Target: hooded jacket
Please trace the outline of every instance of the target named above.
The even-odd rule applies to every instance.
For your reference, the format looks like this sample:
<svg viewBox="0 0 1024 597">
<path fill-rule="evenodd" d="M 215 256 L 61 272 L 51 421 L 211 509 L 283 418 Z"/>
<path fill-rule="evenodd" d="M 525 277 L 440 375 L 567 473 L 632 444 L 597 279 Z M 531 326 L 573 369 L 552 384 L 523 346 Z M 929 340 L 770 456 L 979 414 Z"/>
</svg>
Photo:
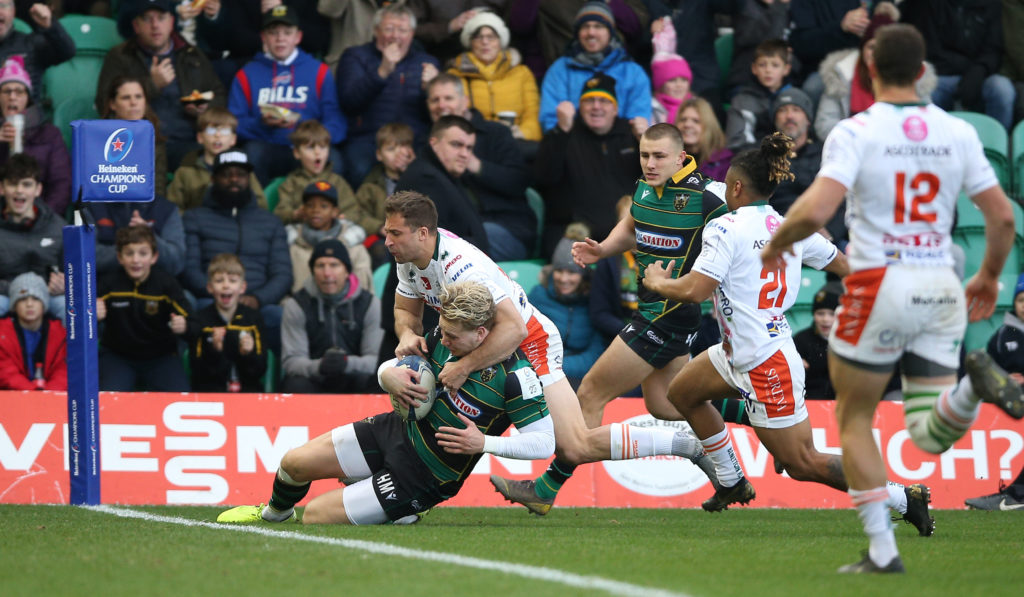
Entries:
<svg viewBox="0 0 1024 597">
<path fill-rule="evenodd" d="M 530 70 L 521 63 L 519 53 L 513 49 L 501 52 L 492 64 L 486 66 L 470 52 L 459 53 L 448 72 L 462 78 L 470 107 L 475 109 L 489 121 L 498 121 L 498 111 L 512 111 L 516 113 L 516 122 L 525 140 L 538 141 L 542 138 L 539 120 L 540 97 L 535 78 Z"/>
<path fill-rule="evenodd" d="M 232 83 L 228 101 L 228 108 L 238 119 L 237 136 L 242 140 L 257 140 L 279 145 L 290 146 L 289 136 L 292 132 L 292 128 L 267 127 L 262 121 L 260 105 L 271 104 L 300 113 L 296 123 L 312 119 L 319 121 L 329 131 L 332 144 L 338 144 L 346 138 L 347 123 L 339 108 L 336 88 L 327 66 L 302 50 L 297 48 L 295 57 L 288 63 L 282 63 L 264 54 L 258 54 L 237 73 Z"/>
<path fill-rule="evenodd" d="M 35 371 L 27 369 L 23 331 L 14 316 L 0 319 L 0 388 L 15 390 L 35 390 Z M 45 390 L 63 391 L 67 389 L 66 338 L 65 330 L 59 321 L 44 315 L 43 325 L 40 329 L 41 336 L 32 359 L 34 363 L 41 363 Z"/>
<path fill-rule="evenodd" d="M 183 218 L 186 240 L 185 268 L 182 277 L 185 287 L 198 297 L 208 297 L 206 270 L 212 258 L 221 253 L 231 253 L 237 255 L 245 268 L 247 294 L 257 297 L 261 306 L 275 304 L 289 291 L 292 281 L 291 265 L 284 226 L 274 215 L 259 207 L 251 190 L 247 200 L 240 207 L 224 206 L 215 197 L 212 184 L 204 197 L 202 206 L 185 212 Z"/>
<path fill-rule="evenodd" d="M 33 102 L 38 102 L 43 95 L 42 75 L 47 68 L 72 59 L 76 52 L 75 44 L 57 18 L 53 18 L 49 29 L 42 30 L 30 23 L 34 31 L 28 34 L 15 30 L 12 24 L 6 36 L 0 39 L 0 64 L 13 55 L 23 55 L 25 68 L 31 78 Z"/>
<path fill-rule="evenodd" d="M 282 365 L 285 375 L 300 376 L 321 380 L 319 373 L 320 359 L 329 348 L 340 349 L 348 355 L 346 374 L 373 375 L 376 370 L 379 347 L 383 338 L 383 330 L 380 325 L 380 304 L 377 298 L 361 288 L 356 277 L 350 273 L 347 287 L 342 291 L 343 295 L 333 300 L 320 292 L 312 277 L 307 278 L 302 290 L 284 301 L 281 329 L 282 337 Z"/>
<path fill-rule="evenodd" d="M 603 60 L 596 66 L 587 65 L 578 61 L 574 56 L 582 51 L 578 41 L 574 41 L 565 55 L 556 60 L 546 72 L 541 89 L 540 124 L 543 131 L 548 131 L 557 125 L 556 107 L 561 101 L 569 101 L 578 107 L 580 96 L 585 82 L 599 72 L 614 78 L 616 82 L 615 87 L 619 116 L 628 120 L 639 116 L 651 121 L 651 81 L 642 67 L 631 59 L 621 46 L 613 45 Z"/>
<path fill-rule="evenodd" d="M 588 295 L 578 293 L 572 297 L 559 297 L 553 287 L 551 279 L 554 270 L 547 272 L 544 281 L 529 291 L 529 301 L 555 324 L 561 337 L 564 349 L 563 369 L 567 377 L 577 382 L 583 378 L 603 352 L 606 346 L 601 334 L 593 327 L 590 317 Z"/>
<path fill-rule="evenodd" d="M 10 282 L 20 273 L 33 272 L 48 280 L 51 271 L 62 269 L 63 220 L 38 199 L 35 203 L 36 217 L 31 222 L 13 223 L 2 213 L 7 209 L 0 207 L 0 294 L 7 294 Z"/>
</svg>

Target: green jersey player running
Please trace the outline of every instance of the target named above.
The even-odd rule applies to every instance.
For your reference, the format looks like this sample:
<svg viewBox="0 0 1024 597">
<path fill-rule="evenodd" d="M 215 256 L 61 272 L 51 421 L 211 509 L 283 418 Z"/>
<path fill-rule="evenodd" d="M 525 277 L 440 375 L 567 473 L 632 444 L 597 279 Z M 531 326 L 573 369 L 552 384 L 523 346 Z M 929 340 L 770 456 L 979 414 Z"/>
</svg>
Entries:
<svg viewBox="0 0 1024 597">
<path fill-rule="evenodd" d="M 404 421 L 396 412 L 388 412 L 336 428 L 285 454 L 274 479 L 269 505 L 235 507 L 220 514 L 217 522 L 285 521 L 295 517 L 294 506 L 308 494 L 312 480 L 341 478 L 350 485 L 318 495 L 305 508 L 301 521 L 306 524 L 329 523 L 357 525 L 416 522 L 420 513 L 456 494 L 483 453 L 518 459 L 546 459 L 554 453 L 555 436 L 539 378 L 522 352 L 517 350 L 504 361 L 470 374 L 457 392 L 441 392 L 426 417 L 415 422 Z M 447 287 L 440 299 L 440 325 L 426 339 L 428 359 L 436 377 L 447 362 L 455 361 L 480 346 L 491 331 L 497 310 L 489 290 L 477 282 L 460 282 Z M 395 367 L 397 359 L 383 363 L 377 373 L 382 389 L 417 403 L 426 397 L 412 369 Z M 521 432 L 509 438 L 499 435 L 512 424 Z"/>
<path fill-rule="evenodd" d="M 671 124 L 656 124 L 641 136 L 639 147 L 644 179 L 637 182 L 630 213 L 620 221 L 605 240 L 599 243 L 591 239 L 573 244 L 573 257 L 579 265 L 586 267 L 605 257 L 618 255 L 635 247 L 641 273 L 655 261 L 674 261 L 677 265 L 670 274 L 674 278 L 687 274 L 701 249 L 700 239 L 705 223 L 728 211 L 724 199 L 725 186 L 708 178 L 697 171 L 696 161 L 684 151 L 681 133 Z M 668 385 L 689 359 L 689 343 L 700 324 L 700 306 L 666 299 L 638 284 L 638 308 L 632 319 L 620 332 L 582 381 L 578 395 L 585 421 L 591 429 L 601 424 L 604 407 L 612 400 L 641 384 L 646 406 L 652 415 L 662 420 L 684 420 L 667 398 Z M 541 515 L 548 513 L 560 488 L 576 467 L 557 457 L 543 476 L 533 481 L 511 480 L 492 475 L 491 482 L 506 499 L 523 504 L 532 512 Z M 732 408 L 742 413 L 739 400 L 733 400 Z"/>
</svg>

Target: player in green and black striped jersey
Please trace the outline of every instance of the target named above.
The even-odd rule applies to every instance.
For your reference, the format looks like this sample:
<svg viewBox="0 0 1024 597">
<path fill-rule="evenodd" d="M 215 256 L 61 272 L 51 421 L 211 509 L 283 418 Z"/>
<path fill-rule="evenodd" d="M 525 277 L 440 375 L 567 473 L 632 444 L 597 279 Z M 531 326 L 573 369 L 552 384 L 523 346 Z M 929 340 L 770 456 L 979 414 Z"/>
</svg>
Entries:
<svg viewBox="0 0 1024 597">
<path fill-rule="evenodd" d="M 430 413 L 420 421 L 408 422 L 392 411 L 337 428 L 285 454 L 274 481 L 272 495 L 268 506 L 241 506 L 221 513 L 219 522 L 284 521 L 294 516 L 294 507 L 308 492 L 312 480 L 342 478 L 350 485 L 317 496 L 305 507 L 303 523 L 379 524 L 390 521 L 401 523 L 416 522 L 419 513 L 455 495 L 483 453 L 512 458 L 537 459 L 550 457 L 554 451 L 554 431 L 539 378 L 519 350 L 503 362 L 470 374 L 461 388 L 454 394 L 440 389 Z M 440 325 L 427 339 L 429 361 L 436 377 L 446 363 L 461 357 L 476 349 L 492 330 L 497 309 L 488 289 L 477 282 L 461 282 L 447 287 L 441 297 Z M 377 371 L 382 388 L 408 403 L 425 397 L 425 391 L 417 385 L 417 371 L 395 367 L 396 361 L 388 361 Z M 521 432 L 513 437 L 499 437 L 512 424 Z"/>
</svg>

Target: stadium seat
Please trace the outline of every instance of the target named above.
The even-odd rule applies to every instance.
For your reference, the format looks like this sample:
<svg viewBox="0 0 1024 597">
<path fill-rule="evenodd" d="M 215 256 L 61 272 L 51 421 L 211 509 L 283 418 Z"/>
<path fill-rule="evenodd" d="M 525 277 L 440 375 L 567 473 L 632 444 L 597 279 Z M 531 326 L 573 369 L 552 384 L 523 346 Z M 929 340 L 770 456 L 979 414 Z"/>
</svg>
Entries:
<svg viewBox="0 0 1024 597">
<path fill-rule="evenodd" d="M 1000 182 L 1004 189 L 1010 189 L 1010 178 L 1009 141 L 1007 131 L 998 121 L 991 117 L 980 113 L 960 111 L 955 111 L 951 114 L 968 122 L 975 128 L 983 145 L 985 153 L 993 167 Z"/>
<path fill-rule="evenodd" d="M 375 295 L 380 296 L 387 283 L 387 279 L 391 271 L 391 263 L 389 262 L 378 267 L 373 271 L 372 280 Z"/>
<path fill-rule="evenodd" d="M 13 28 L 17 31 L 28 34 L 32 34 L 33 30 L 30 24 L 23 20 L 15 17 Z"/>
<path fill-rule="evenodd" d="M 814 296 L 821 287 L 825 284 L 827 277 L 827 273 L 810 267 L 804 266 L 802 269 L 801 281 L 796 302 L 793 306 L 799 306 L 803 305 L 810 306 L 813 302 Z"/>
<path fill-rule="evenodd" d="M 965 277 L 969 277 L 978 271 L 984 257 L 985 245 L 985 232 L 983 228 L 963 229 L 958 228 L 953 235 L 954 242 L 963 248 L 965 255 L 965 262 L 964 267 Z M 1002 271 L 1006 274 L 1012 273 L 1015 275 L 1021 271 L 1021 255 L 1023 244 L 1021 236 L 1017 236 Z"/>
<path fill-rule="evenodd" d="M 543 232 L 545 210 L 545 206 L 542 198 L 538 191 L 531 187 L 526 188 L 526 197 L 529 208 L 533 211 L 537 221 L 536 239 L 531 253 L 535 257 L 540 257 Z"/>
<path fill-rule="evenodd" d="M 785 313 L 788 322 L 789 322 L 792 334 L 794 335 L 813 324 L 813 314 L 811 308 L 810 303 L 795 305 Z"/>
<path fill-rule="evenodd" d="M 541 270 L 545 264 L 545 260 L 526 260 L 522 261 L 507 261 L 498 263 L 499 267 L 513 280 L 517 282 L 524 290 L 528 295 L 532 288 L 539 283 L 539 277 Z"/>
<path fill-rule="evenodd" d="M 279 200 L 278 192 L 278 188 L 285 179 L 287 177 L 279 177 L 274 179 L 263 189 L 267 200 L 268 211 L 273 212 Z"/>
<path fill-rule="evenodd" d="M 1013 194 L 1019 200 L 1024 199 L 1024 120 L 1017 124 L 1013 130 L 1011 147 L 1013 172 L 1012 173 L 1013 187 L 1014 185 Z"/>
<path fill-rule="evenodd" d="M 77 14 L 67 14 L 58 20 L 76 44 L 76 56 L 90 55 L 103 57 L 110 49 L 124 41 L 117 31 L 116 21 L 110 18 Z"/>
<path fill-rule="evenodd" d="M 729 33 L 721 36 L 716 39 L 714 45 L 717 62 L 720 73 L 720 89 L 725 90 L 727 76 L 732 65 L 733 53 L 734 53 L 733 34 Z"/>
<path fill-rule="evenodd" d="M 956 229 L 964 231 L 979 228 L 984 228 L 984 216 L 980 210 L 967 195 L 962 193 L 958 196 L 957 203 L 957 214 Z"/>
<path fill-rule="evenodd" d="M 96 85 L 102 66 L 103 60 L 101 56 L 76 55 L 69 61 L 48 68 L 43 75 L 44 96 L 50 99 L 50 104 L 54 109 L 70 98 L 88 98 L 90 102 L 95 100 Z"/>
<path fill-rule="evenodd" d="M 66 100 L 56 107 L 54 111 L 53 123 L 60 131 L 68 148 L 70 149 L 72 140 L 72 134 L 70 125 L 72 121 L 82 119 L 98 119 L 99 117 L 95 110 L 93 97 L 74 97 Z"/>
</svg>

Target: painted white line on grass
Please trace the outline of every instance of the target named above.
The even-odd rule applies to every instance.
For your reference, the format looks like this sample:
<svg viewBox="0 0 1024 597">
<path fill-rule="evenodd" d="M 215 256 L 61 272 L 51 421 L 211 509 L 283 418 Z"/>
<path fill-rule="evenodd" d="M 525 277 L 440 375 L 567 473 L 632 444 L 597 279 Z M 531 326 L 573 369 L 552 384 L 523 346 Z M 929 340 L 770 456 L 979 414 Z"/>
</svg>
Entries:
<svg viewBox="0 0 1024 597">
<path fill-rule="evenodd" d="M 237 532 L 337 546 L 377 554 L 446 563 L 556 583 L 578 588 L 602 590 L 612 594 L 642 597 L 692 597 L 686 594 L 648 587 L 592 576 L 585 576 L 550 568 L 483 559 L 442 552 L 416 549 L 375 542 L 308 535 L 300 532 L 275 530 L 261 526 L 224 524 L 176 517 L 162 516 L 134 510 L 103 505 L 84 507 L 89 510 L 128 518 L 193 527 L 203 527 L 216 530 Z"/>
</svg>

